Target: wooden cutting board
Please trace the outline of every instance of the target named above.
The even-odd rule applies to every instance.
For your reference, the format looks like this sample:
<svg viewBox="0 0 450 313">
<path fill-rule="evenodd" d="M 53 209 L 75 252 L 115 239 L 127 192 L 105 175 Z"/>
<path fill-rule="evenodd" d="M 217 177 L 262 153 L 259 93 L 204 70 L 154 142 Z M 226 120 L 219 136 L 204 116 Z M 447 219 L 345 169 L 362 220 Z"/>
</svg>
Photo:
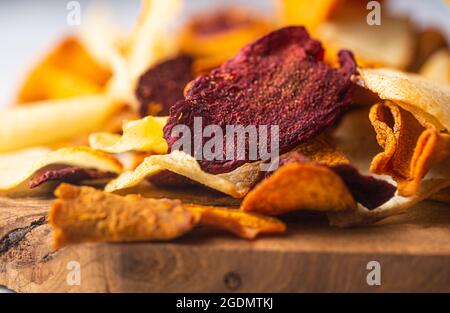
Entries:
<svg viewBox="0 0 450 313">
<path fill-rule="evenodd" d="M 0 284 L 16 291 L 25 292 L 42 291 L 47 292 L 83 291 L 106 292 L 135 291 L 176 292 L 217 292 L 228 291 L 249 292 L 358 291 L 399 291 L 450 292 L 450 211 L 448 205 L 426 202 L 419 205 L 405 214 L 390 218 L 371 227 L 348 229 L 330 228 L 324 219 L 310 216 L 296 217 L 298 221 L 289 223 L 287 235 L 261 238 L 253 241 L 242 240 L 225 233 L 206 229 L 199 229 L 179 240 L 167 243 L 105 244 L 86 244 L 68 247 L 56 252 L 51 250 L 51 229 L 46 221 L 50 200 L 28 199 L 14 200 L 0 197 Z M 366 268 L 369 261 L 378 261 L 381 267 L 381 286 L 368 286 L 366 279 L 370 271 Z M 73 261 L 80 265 L 80 285 L 71 285 L 66 282 L 73 268 Z"/>
</svg>

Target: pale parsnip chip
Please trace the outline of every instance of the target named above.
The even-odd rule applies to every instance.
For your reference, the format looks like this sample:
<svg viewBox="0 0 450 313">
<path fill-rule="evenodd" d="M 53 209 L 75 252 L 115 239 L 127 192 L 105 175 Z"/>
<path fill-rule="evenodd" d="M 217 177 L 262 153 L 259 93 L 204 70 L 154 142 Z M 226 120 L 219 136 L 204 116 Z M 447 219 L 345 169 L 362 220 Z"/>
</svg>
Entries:
<svg viewBox="0 0 450 313">
<path fill-rule="evenodd" d="M 169 22 L 173 20 L 177 15 L 181 6 L 181 0 L 167 0 L 163 1 L 151 0 L 144 0 L 142 3 L 142 10 L 137 24 L 134 29 L 127 55 L 130 76 L 133 82 L 146 70 L 152 65 L 175 54 L 177 49 L 176 46 L 175 37 L 168 35 L 167 30 Z"/>
<path fill-rule="evenodd" d="M 52 151 L 46 148 L 31 148 L 10 153 L 0 154 L 0 191 L 13 191 L 17 188 L 21 188 L 26 181 L 35 173 L 41 169 L 51 165 L 69 165 L 100 170 L 105 172 L 120 173 L 122 168 L 119 162 L 113 157 L 102 152 L 85 147 L 70 147 Z"/>
<path fill-rule="evenodd" d="M 394 70 L 385 68 L 376 69 L 360 68 L 359 71 L 364 87 L 375 93 L 383 100 L 390 100 L 413 114 L 419 120 L 434 124 L 440 130 L 445 129 L 450 131 L 450 87 L 444 85 L 438 84 L 424 78 L 419 75 L 409 74 Z"/>
<path fill-rule="evenodd" d="M 60 100 L 55 100 L 39 102 L 32 106 L 10 108 L 1 112 L 0 117 L 0 152 L 4 152 L 33 146 L 49 144 L 75 136 L 99 129 L 112 114 L 116 111 L 120 104 L 115 101 L 110 97 L 105 95 L 98 95 Z"/>
<path fill-rule="evenodd" d="M 422 182 L 421 190 L 412 197 L 403 197 L 399 195 L 395 196 L 389 201 L 383 205 L 373 210 L 368 210 L 360 205 L 359 205 L 357 210 L 342 212 L 338 212 L 328 213 L 328 217 L 331 225 L 339 227 L 348 227 L 369 225 L 377 222 L 385 218 L 403 213 L 418 203 L 429 198 L 440 191 L 450 186 L 450 179 L 427 179 Z"/>
<path fill-rule="evenodd" d="M 139 120 L 125 122 L 123 125 L 123 134 L 121 135 L 106 132 L 94 133 L 89 136 L 89 142 L 91 147 L 95 149 L 111 153 L 120 153 L 130 151 L 135 151 L 148 152 L 158 154 L 166 154 L 168 149 L 166 141 L 163 136 L 163 128 L 167 120 L 167 117 L 157 117 L 149 116 Z"/>
<path fill-rule="evenodd" d="M 164 170 L 168 170 L 175 173 L 186 177 L 201 184 L 229 195 L 236 198 L 242 198 L 250 189 L 258 179 L 260 171 L 260 162 L 247 163 L 231 172 L 217 175 L 207 173 L 202 170 L 195 158 L 181 151 L 175 151 L 166 155 L 155 155 L 147 157 L 134 171 L 128 171 L 123 173 L 116 179 L 109 182 L 105 190 L 110 192 L 135 186 L 147 177 L 158 173 Z"/>
<path fill-rule="evenodd" d="M 322 41 L 326 49 L 325 60 L 334 63 L 336 52 L 341 49 L 350 49 L 355 55 L 357 62 L 360 66 L 385 66 L 403 69 L 409 66 L 413 60 L 414 54 L 415 43 L 413 30 L 410 23 L 405 19 L 384 15 L 382 19 L 382 25 L 378 26 L 372 26 L 367 23 L 367 11 L 364 5 L 353 9 L 348 6 L 343 6 L 343 8 L 330 19 L 318 27 L 314 33 L 315 36 Z"/>
<path fill-rule="evenodd" d="M 450 53 L 447 49 L 443 49 L 436 52 L 432 55 L 430 57 L 426 62 L 420 69 L 419 73 L 426 78 L 434 81 L 441 84 L 450 85 Z"/>
</svg>

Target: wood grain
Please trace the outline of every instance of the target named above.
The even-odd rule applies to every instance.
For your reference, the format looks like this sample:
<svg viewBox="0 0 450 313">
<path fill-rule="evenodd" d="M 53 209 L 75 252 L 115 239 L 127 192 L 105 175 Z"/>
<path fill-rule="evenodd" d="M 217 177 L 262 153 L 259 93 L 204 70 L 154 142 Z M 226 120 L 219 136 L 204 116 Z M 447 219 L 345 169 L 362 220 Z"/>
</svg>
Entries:
<svg viewBox="0 0 450 313">
<path fill-rule="evenodd" d="M 224 291 L 255 292 L 274 291 L 421 291 L 425 292 L 450 291 L 450 211 L 448 206 L 431 202 L 424 202 L 405 214 L 391 218 L 370 227 L 350 229 L 330 228 L 324 218 L 310 214 L 302 214 L 290 217 L 288 223 L 288 234 L 281 236 L 265 237 L 252 241 L 242 240 L 227 234 L 209 229 L 200 229 L 179 240 L 168 243 L 104 244 L 87 244 L 68 247 L 56 252 L 50 250 L 51 228 L 45 223 L 50 200 L 36 199 L 26 199 L 14 200 L 1 198 L 0 203 L 0 284 L 16 291 L 75 292 L 83 291 L 106 292 L 134 291 L 167 292 L 217 292 Z M 367 263 L 373 260 L 380 262 L 382 274 L 381 286 L 370 286 L 366 284 Z M 72 287 L 66 283 L 69 261 L 77 261 L 81 266 L 81 285 Z"/>
</svg>

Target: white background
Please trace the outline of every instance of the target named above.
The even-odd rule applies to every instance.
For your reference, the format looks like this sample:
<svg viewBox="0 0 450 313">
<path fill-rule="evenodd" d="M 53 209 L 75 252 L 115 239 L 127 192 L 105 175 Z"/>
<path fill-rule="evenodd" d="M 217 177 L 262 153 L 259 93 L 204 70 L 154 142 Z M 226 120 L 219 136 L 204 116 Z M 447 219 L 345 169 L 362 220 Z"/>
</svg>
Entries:
<svg viewBox="0 0 450 313">
<path fill-rule="evenodd" d="M 76 31 L 76 27 L 66 25 L 67 10 L 66 5 L 68 1 L 54 0 L 1 0 L 0 6 L 0 108 L 10 104 L 15 94 L 17 87 L 26 71 L 33 62 L 47 50 L 49 46 L 64 34 Z M 393 10 L 410 14 L 419 25 L 439 25 L 441 29 L 447 33 L 447 36 L 450 40 L 450 13 L 449 6 L 445 4 L 445 0 L 392 0 L 390 4 Z M 274 13 L 275 8 L 273 0 L 185 0 L 182 21 L 194 12 L 214 6 L 229 6 L 238 3 L 251 7 L 268 14 Z M 118 23 L 124 27 L 129 28 L 133 23 L 138 14 L 140 4 L 138 0 L 103 0 L 102 2 L 110 7 Z M 95 1 L 89 0 L 79 0 L 82 12 Z"/>
</svg>

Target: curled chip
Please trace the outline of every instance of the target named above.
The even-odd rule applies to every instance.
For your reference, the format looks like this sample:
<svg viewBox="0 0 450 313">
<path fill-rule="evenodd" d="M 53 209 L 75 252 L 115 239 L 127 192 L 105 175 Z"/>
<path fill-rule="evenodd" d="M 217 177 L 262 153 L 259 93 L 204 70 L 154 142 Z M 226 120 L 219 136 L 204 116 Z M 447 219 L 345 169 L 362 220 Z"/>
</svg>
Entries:
<svg viewBox="0 0 450 313">
<path fill-rule="evenodd" d="M 21 190 L 22 184 L 35 174 L 42 170 L 52 169 L 48 167 L 59 165 L 66 165 L 99 170 L 100 172 L 120 173 L 122 168 L 119 162 L 113 157 L 102 152 L 93 150 L 86 147 L 70 147 L 52 151 L 46 148 L 32 148 L 10 153 L 0 155 L 0 191 L 10 193 Z"/>
<path fill-rule="evenodd" d="M 358 83 L 376 94 L 384 101 L 373 106 L 370 113 L 370 120 L 377 134 L 377 142 L 385 150 L 375 156 L 371 165 L 371 171 L 378 174 L 389 174 L 397 181 L 399 193 L 404 196 L 410 196 L 419 191 L 420 183 L 425 174 L 437 164 L 450 156 L 450 112 L 449 108 L 450 98 L 450 88 L 444 85 L 434 83 L 417 75 L 403 73 L 388 69 L 359 69 L 360 77 Z"/>
<path fill-rule="evenodd" d="M 39 186 L 44 183 L 51 181 L 67 182 L 74 183 L 80 182 L 88 180 L 96 180 L 110 178 L 114 177 L 117 174 L 109 172 L 105 172 L 94 169 L 83 168 L 77 167 L 65 167 L 60 169 L 50 169 L 44 170 L 33 177 L 29 182 L 29 188 L 33 189 Z"/>
<path fill-rule="evenodd" d="M 185 177 L 200 184 L 221 192 L 236 198 L 242 198 L 256 182 L 260 176 L 259 163 L 248 163 L 230 172 L 222 174 L 216 175 L 205 172 L 201 169 L 198 162 L 191 156 L 181 151 L 175 151 L 166 155 L 153 155 L 148 157 L 133 171 L 127 171 L 123 173 L 117 178 L 109 182 L 105 188 L 105 190 L 110 192 L 135 186 L 148 177 L 155 175 L 167 170 Z"/>
<path fill-rule="evenodd" d="M 124 197 L 103 192 L 90 187 L 77 187 L 62 183 L 54 193 L 59 198 L 53 202 L 49 215 L 49 221 L 54 230 L 53 245 L 55 249 L 71 244 L 85 242 L 100 242 L 104 241 L 117 242 L 152 240 L 169 240 L 180 236 L 190 231 L 199 222 L 200 215 L 182 206 L 180 201 L 164 199 L 145 199 L 139 196 L 131 195 Z"/>
<path fill-rule="evenodd" d="M 419 190 L 421 180 L 430 169 L 437 163 L 441 161 L 450 155 L 450 135 L 441 133 L 431 124 L 427 123 L 423 125 L 409 112 L 394 104 L 386 100 L 385 104 L 377 104 L 372 107 L 370 114 L 370 118 L 377 134 L 378 143 L 383 147 L 384 151 L 375 156 L 370 167 L 371 172 L 378 174 L 387 174 L 391 176 L 397 181 L 400 194 L 404 196 L 411 196 Z"/>
<path fill-rule="evenodd" d="M 200 224 L 222 229 L 229 231 L 240 237 L 247 239 L 253 239 L 260 234 L 266 234 L 283 233 L 287 229 L 284 223 L 275 218 L 253 213 L 249 213 L 234 209 L 222 208 L 206 206 L 191 205 L 193 206 L 189 206 L 193 211 L 200 214 Z"/>
<path fill-rule="evenodd" d="M 190 231 L 197 225 L 204 225 L 227 230 L 243 238 L 252 239 L 259 234 L 283 233 L 287 227 L 282 222 L 274 218 L 244 212 L 234 209 L 182 204 L 179 200 L 159 199 L 147 199 L 137 195 L 120 196 L 100 191 L 90 187 L 78 187 L 62 183 L 55 192 L 57 199 L 53 202 L 49 215 L 49 221 L 54 230 L 53 245 L 55 249 L 71 244 L 86 242 L 105 242 L 154 241 L 170 240 L 183 235 Z"/>
<path fill-rule="evenodd" d="M 136 91 L 136 96 L 140 104 L 140 113 L 142 117 L 149 115 L 168 115 L 170 107 L 178 101 L 184 98 L 183 93 L 185 87 L 194 77 L 192 66 L 192 58 L 185 55 L 181 55 L 174 58 L 162 62 L 152 67 L 139 78 Z"/>
<path fill-rule="evenodd" d="M 149 116 L 139 120 L 125 122 L 122 127 L 123 130 L 122 135 L 104 132 L 94 133 L 89 136 L 89 143 L 92 148 L 111 153 L 120 153 L 130 151 L 152 152 L 151 153 L 163 154 L 167 152 L 167 144 L 163 136 L 163 128 L 167 120 L 167 117 L 157 117 Z"/>
<path fill-rule="evenodd" d="M 184 125 L 194 131 L 194 118 L 201 117 L 203 127 L 210 125 L 219 125 L 226 134 L 226 126 L 255 126 L 266 125 L 279 127 L 279 149 L 281 154 L 287 152 L 309 139 L 319 134 L 337 119 L 350 102 L 352 84 L 350 78 L 355 72 L 355 64 L 350 51 L 340 51 L 341 68 L 337 69 L 332 68 L 322 62 L 323 50 L 319 42 L 311 39 L 303 27 L 287 27 L 273 32 L 242 49 L 237 55 L 207 75 L 200 76 L 191 83 L 184 100 L 178 102 L 171 108 L 169 119 L 163 131 L 170 149 L 179 139 L 171 130 L 177 125 Z M 245 161 L 238 157 L 236 149 L 230 153 L 226 152 L 226 141 L 224 137 L 222 160 L 200 160 L 202 169 L 211 173 L 220 173 L 229 172 L 248 161 L 248 137 L 245 146 Z M 270 135 L 262 141 L 271 143 Z M 208 138 L 202 138 L 203 145 Z"/>
</svg>

